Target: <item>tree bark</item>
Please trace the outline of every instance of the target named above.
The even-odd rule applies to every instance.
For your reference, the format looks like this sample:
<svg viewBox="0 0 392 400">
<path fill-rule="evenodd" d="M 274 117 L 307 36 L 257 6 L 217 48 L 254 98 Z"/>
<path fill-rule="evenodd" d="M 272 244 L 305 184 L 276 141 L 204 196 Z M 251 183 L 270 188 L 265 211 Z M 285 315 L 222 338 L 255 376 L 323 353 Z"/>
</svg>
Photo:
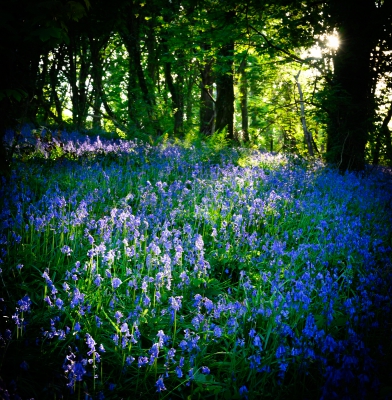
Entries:
<svg viewBox="0 0 392 400">
<path fill-rule="evenodd" d="M 172 62 L 165 62 L 165 79 L 171 94 L 173 114 L 174 116 L 174 134 L 179 135 L 183 134 L 183 121 L 184 113 L 183 90 L 183 74 L 179 71 L 177 75 L 177 79 L 175 83 L 171 71 Z"/>
<path fill-rule="evenodd" d="M 212 92 L 214 81 L 212 70 L 212 60 L 208 60 L 200 71 L 201 77 L 200 107 L 200 132 L 205 135 L 210 135 L 214 133 L 215 123 L 215 100 L 213 99 Z"/>
<path fill-rule="evenodd" d="M 297 88 L 299 93 L 300 101 L 299 99 L 300 105 L 301 119 L 302 129 L 303 127 L 304 138 L 307 145 L 307 149 L 310 156 L 314 158 L 313 144 L 312 146 L 313 141 L 312 136 L 308 129 L 307 128 L 304 103 L 303 94 L 301 85 L 299 81 L 299 76 L 301 71 L 299 71 L 297 75 L 295 77 Z"/>
<path fill-rule="evenodd" d="M 363 170 L 365 165 L 365 148 L 372 125 L 371 121 L 374 111 L 371 94 L 371 84 L 370 57 L 371 51 L 375 44 L 372 29 L 372 17 L 375 6 L 373 0 L 367 0 L 359 2 L 355 0 L 333 0 L 331 9 L 339 25 L 338 32 L 340 40 L 340 45 L 333 60 L 334 70 L 333 81 L 328 101 L 330 105 L 327 144 L 327 161 L 338 166 L 341 171 L 350 170 Z"/>
<path fill-rule="evenodd" d="M 242 139 L 245 143 L 249 142 L 249 128 L 248 105 L 248 85 L 246 68 L 247 62 L 247 57 L 245 56 L 242 60 L 239 69 L 240 78 L 239 87 L 240 97 L 241 117 Z"/>
<path fill-rule="evenodd" d="M 219 61 L 219 72 L 216 79 L 217 92 L 216 107 L 216 117 L 215 130 L 220 131 L 227 128 L 228 138 L 234 140 L 234 93 L 233 61 L 234 47 L 234 42 L 232 41 L 221 47 L 218 57 Z"/>
</svg>

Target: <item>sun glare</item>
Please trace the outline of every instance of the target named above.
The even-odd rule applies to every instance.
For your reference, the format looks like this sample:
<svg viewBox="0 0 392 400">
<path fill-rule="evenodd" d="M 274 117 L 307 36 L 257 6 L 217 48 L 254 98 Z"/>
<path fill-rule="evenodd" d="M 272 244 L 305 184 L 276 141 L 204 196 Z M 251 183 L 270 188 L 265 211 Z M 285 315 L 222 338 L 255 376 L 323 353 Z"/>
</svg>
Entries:
<svg viewBox="0 0 392 400">
<path fill-rule="evenodd" d="M 337 50 L 339 46 L 339 38 L 337 34 L 332 34 L 334 35 L 329 35 L 327 38 L 327 46 L 332 49 L 335 50 Z"/>
</svg>

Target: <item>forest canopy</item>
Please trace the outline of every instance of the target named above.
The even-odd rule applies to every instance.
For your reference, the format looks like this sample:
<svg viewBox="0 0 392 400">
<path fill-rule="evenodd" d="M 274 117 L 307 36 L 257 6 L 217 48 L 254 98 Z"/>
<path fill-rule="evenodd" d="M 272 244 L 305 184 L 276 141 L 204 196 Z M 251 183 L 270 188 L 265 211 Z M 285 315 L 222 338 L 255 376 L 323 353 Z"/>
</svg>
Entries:
<svg viewBox="0 0 392 400">
<path fill-rule="evenodd" d="M 125 138 L 167 135 L 179 138 L 189 135 L 209 136 L 223 131 L 232 143 L 311 156 L 318 155 L 343 170 L 362 170 L 366 163 L 392 165 L 392 144 L 389 124 L 392 117 L 390 53 L 392 49 L 391 1 L 375 0 L 280 1 L 154 0 L 145 1 L 113 0 L 46 1 L 40 0 L 9 0 L 1 5 L 1 46 L 3 70 L 0 83 L 1 174 L 7 173 L 12 157 L 12 149 L 6 146 L 3 139 L 8 128 L 16 131 L 26 124 L 64 129 L 112 131 Z"/>
</svg>

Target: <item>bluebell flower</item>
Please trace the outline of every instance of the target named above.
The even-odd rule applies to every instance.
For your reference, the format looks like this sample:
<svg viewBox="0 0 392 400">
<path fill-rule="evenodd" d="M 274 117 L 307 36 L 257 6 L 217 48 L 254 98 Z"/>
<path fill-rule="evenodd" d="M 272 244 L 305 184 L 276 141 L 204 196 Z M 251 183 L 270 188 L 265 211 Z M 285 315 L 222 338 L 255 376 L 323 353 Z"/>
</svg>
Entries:
<svg viewBox="0 0 392 400">
<path fill-rule="evenodd" d="M 204 247 L 204 244 L 202 236 L 199 234 L 196 235 L 195 244 L 195 248 L 200 251 L 202 251 Z"/>
<path fill-rule="evenodd" d="M 101 274 L 97 274 L 94 280 L 94 284 L 98 287 L 100 286 L 102 281 L 103 281 L 103 278 L 99 275 Z"/>
<path fill-rule="evenodd" d="M 172 310 L 177 311 L 181 308 L 182 303 L 181 302 L 183 296 L 177 296 L 175 297 L 170 297 L 169 300 L 170 308 L 171 306 Z"/>
<path fill-rule="evenodd" d="M 27 362 L 25 361 L 24 361 L 20 364 L 20 368 L 24 370 L 25 371 L 27 371 L 29 368 L 29 366 Z"/>
<path fill-rule="evenodd" d="M 95 347 L 96 343 L 92 337 L 89 333 L 86 333 L 86 343 L 89 349 L 89 352 L 88 350 L 87 355 L 91 355 L 96 351 Z"/>
<path fill-rule="evenodd" d="M 115 334 L 113 334 L 112 339 L 116 346 L 118 345 L 119 337 L 117 333 Z"/>
<path fill-rule="evenodd" d="M 181 367 L 179 366 L 178 365 L 175 369 L 176 374 L 178 378 L 182 378 L 183 376 L 183 372 Z"/>
<path fill-rule="evenodd" d="M 64 301 L 59 298 L 57 298 L 55 302 L 56 306 L 61 310 L 63 307 Z"/>
<path fill-rule="evenodd" d="M 254 346 L 259 348 L 259 351 L 262 351 L 262 344 L 260 336 L 256 335 L 253 340 L 253 342 Z"/>
<path fill-rule="evenodd" d="M 147 357 L 143 356 L 139 356 L 138 361 L 138 367 L 141 368 L 143 366 L 147 365 L 149 361 Z"/>
<path fill-rule="evenodd" d="M 247 392 L 248 394 L 248 390 L 246 386 L 245 385 L 241 387 L 240 386 L 239 392 L 239 396 L 240 394 L 241 398 L 248 399 Z"/>
<path fill-rule="evenodd" d="M 73 251 L 69 246 L 65 245 L 61 248 L 61 252 L 67 256 L 70 256 Z"/>
<path fill-rule="evenodd" d="M 120 319 L 124 316 L 123 315 L 121 311 L 116 311 L 114 315 L 115 318 L 118 324 L 120 323 Z"/>
<path fill-rule="evenodd" d="M 118 278 L 113 278 L 112 283 L 113 289 L 117 289 L 121 284 L 123 282 Z"/>
<path fill-rule="evenodd" d="M 53 306 L 52 302 L 49 296 L 46 296 L 44 299 L 45 302 L 51 307 Z"/>
<path fill-rule="evenodd" d="M 204 366 L 201 367 L 201 372 L 204 374 L 210 374 L 210 369 L 208 367 Z"/>
<path fill-rule="evenodd" d="M 156 385 L 157 389 L 157 392 L 161 392 L 167 389 L 166 388 L 164 385 L 162 374 L 157 381 L 155 385 Z"/>
<path fill-rule="evenodd" d="M 276 358 L 279 358 L 277 359 L 284 357 L 286 353 L 286 349 L 284 345 L 281 344 L 277 349 L 276 352 Z"/>
<path fill-rule="evenodd" d="M 223 332 L 222 333 L 222 329 L 218 326 L 215 326 L 214 330 L 213 331 L 215 337 L 217 338 L 221 337 Z"/>
<path fill-rule="evenodd" d="M 172 360 L 175 356 L 176 350 L 173 348 L 172 348 L 168 350 L 167 356 L 169 360 Z"/>
<path fill-rule="evenodd" d="M 135 358 L 131 356 L 127 356 L 127 357 L 125 361 L 128 366 L 130 366 L 133 362 L 134 360 L 135 362 Z"/>
</svg>

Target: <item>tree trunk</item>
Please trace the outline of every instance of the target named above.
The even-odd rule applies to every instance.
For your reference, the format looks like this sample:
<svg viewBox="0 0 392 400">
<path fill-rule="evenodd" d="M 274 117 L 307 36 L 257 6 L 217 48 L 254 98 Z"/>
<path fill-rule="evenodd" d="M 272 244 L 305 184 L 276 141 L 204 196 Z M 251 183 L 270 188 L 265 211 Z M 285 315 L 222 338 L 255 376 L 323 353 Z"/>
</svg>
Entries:
<svg viewBox="0 0 392 400">
<path fill-rule="evenodd" d="M 201 70 L 201 81 L 200 104 L 200 132 L 205 135 L 210 135 L 214 132 L 215 108 L 215 100 L 213 99 L 212 92 L 214 81 L 212 71 L 212 61 L 210 60 L 205 63 L 205 64 Z"/>
<path fill-rule="evenodd" d="M 104 37 L 100 39 L 97 39 L 91 36 L 89 37 L 89 41 L 91 53 L 91 72 L 93 83 L 93 120 L 92 122 L 93 128 L 102 129 L 102 116 L 100 111 L 102 104 L 102 84 L 103 70 L 102 57 L 103 59 L 102 51 L 106 46 L 109 40 L 109 36 Z"/>
<path fill-rule="evenodd" d="M 179 135 L 183 134 L 183 119 L 184 115 L 183 88 L 183 77 L 182 72 L 178 71 L 176 83 L 174 82 L 171 70 L 172 62 L 165 62 L 165 79 L 171 94 L 173 114 L 174 116 L 174 134 Z"/>
<path fill-rule="evenodd" d="M 391 164 L 392 162 L 392 151 L 391 134 L 388 126 L 392 118 L 392 102 L 380 128 L 377 133 L 375 146 L 373 152 L 373 164 L 375 165 L 379 164 L 381 147 L 383 141 L 385 144 L 387 160 L 388 158 Z"/>
<path fill-rule="evenodd" d="M 374 2 L 368 0 L 359 2 L 355 0 L 333 0 L 332 5 L 332 10 L 339 25 L 338 32 L 340 40 L 340 44 L 333 61 L 334 68 L 333 83 L 330 91 L 329 102 L 330 106 L 327 145 L 327 161 L 338 166 L 341 171 L 350 170 L 362 170 L 365 165 L 365 148 L 372 125 L 371 121 L 374 113 L 374 106 L 371 99 L 371 83 L 370 56 L 371 50 L 374 45 L 373 34 L 370 29 Z"/>
<path fill-rule="evenodd" d="M 222 46 L 219 52 L 218 59 L 220 69 L 216 79 L 217 90 L 216 109 L 216 121 L 215 128 L 218 132 L 226 128 L 227 128 L 228 138 L 234 140 L 234 88 L 233 65 L 234 42 L 231 42 Z"/>
<path fill-rule="evenodd" d="M 307 145 L 308 152 L 311 157 L 314 157 L 313 144 L 312 146 L 313 141 L 311 133 L 308 131 L 306 121 L 303 94 L 301 85 L 299 81 L 299 76 L 301 71 L 300 70 L 296 76 L 295 75 L 296 84 L 298 89 L 300 100 L 299 99 L 300 105 L 301 119 L 302 129 L 303 127 L 304 138 Z"/>
<path fill-rule="evenodd" d="M 249 141 L 249 128 L 248 105 L 248 85 L 246 68 L 247 62 L 247 57 L 245 56 L 241 62 L 239 69 L 240 79 L 239 87 L 240 97 L 241 116 L 242 130 L 242 139 L 245 143 Z"/>
</svg>

